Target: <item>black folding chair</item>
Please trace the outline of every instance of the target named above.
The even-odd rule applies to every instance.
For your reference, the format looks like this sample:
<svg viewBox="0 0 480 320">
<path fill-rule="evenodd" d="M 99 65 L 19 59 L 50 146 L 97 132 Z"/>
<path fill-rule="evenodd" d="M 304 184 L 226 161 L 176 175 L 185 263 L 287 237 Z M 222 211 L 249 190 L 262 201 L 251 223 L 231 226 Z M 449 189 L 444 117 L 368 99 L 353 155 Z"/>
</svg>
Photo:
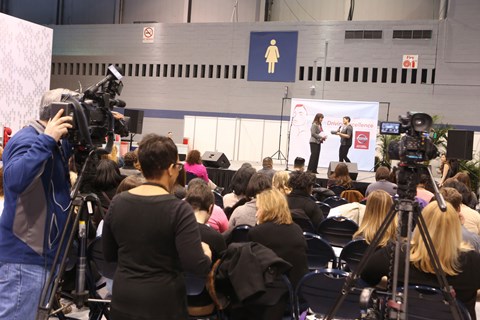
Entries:
<svg viewBox="0 0 480 320">
<path fill-rule="evenodd" d="M 341 205 L 349 203 L 347 200 L 338 196 L 334 196 L 327 198 L 322 202 L 329 205 L 331 209 Z"/>
<path fill-rule="evenodd" d="M 423 285 L 409 285 L 408 289 L 407 318 L 410 320 L 449 320 L 453 318 L 449 304 L 446 302 L 440 289 Z M 460 310 L 462 319 L 467 320 L 471 319 L 470 315 L 465 307 L 461 302 L 457 300 Z M 403 292 L 403 288 L 399 288 L 399 292 Z"/>
<path fill-rule="evenodd" d="M 328 188 L 329 189 L 334 192 L 336 196 L 340 196 L 341 193 L 346 190 L 346 188 L 342 186 L 333 185 Z"/>
<path fill-rule="evenodd" d="M 327 218 L 329 213 L 331 209 L 330 205 L 329 205 L 326 203 L 318 201 L 316 201 L 317 206 L 322 210 L 325 219 L 326 218 Z"/>
<path fill-rule="evenodd" d="M 323 268 L 328 266 L 328 263 L 331 262 L 335 267 L 336 259 L 335 252 L 329 243 L 316 234 L 305 232 L 303 234 L 307 243 L 307 254 L 308 266 L 310 270 L 314 270 Z"/>
<path fill-rule="evenodd" d="M 358 240 L 353 240 L 344 246 L 340 254 L 339 261 L 340 259 L 341 268 L 346 271 L 355 271 L 360 261 L 369 245 L 367 243 L 364 239 L 356 239 Z M 345 265 L 341 264 L 345 263 Z"/>
<path fill-rule="evenodd" d="M 237 226 L 233 229 L 227 242 L 229 243 L 238 242 L 247 242 L 249 241 L 248 237 L 248 233 L 251 226 L 249 225 L 243 224 Z"/>
<path fill-rule="evenodd" d="M 352 240 L 352 236 L 358 229 L 358 224 L 352 220 L 342 216 L 337 216 L 328 218 L 322 221 L 318 227 L 318 232 L 322 238 L 329 242 L 333 246 L 339 247 L 343 247 Z"/>
<path fill-rule="evenodd" d="M 305 275 L 299 282 L 295 292 L 297 299 L 297 316 L 300 316 L 301 313 L 308 308 L 317 315 L 315 318 L 322 319 L 331 309 L 341 292 L 348 273 L 344 271 L 335 269 L 319 269 L 311 272 Z M 361 290 L 352 288 L 335 315 L 334 319 L 356 319 L 360 318 L 360 296 Z"/>
<path fill-rule="evenodd" d="M 222 195 L 218 192 L 214 190 L 213 192 L 214 196 L 215 202 L 216 205 L 223 209 L 223 199 Z"/>
</svg>

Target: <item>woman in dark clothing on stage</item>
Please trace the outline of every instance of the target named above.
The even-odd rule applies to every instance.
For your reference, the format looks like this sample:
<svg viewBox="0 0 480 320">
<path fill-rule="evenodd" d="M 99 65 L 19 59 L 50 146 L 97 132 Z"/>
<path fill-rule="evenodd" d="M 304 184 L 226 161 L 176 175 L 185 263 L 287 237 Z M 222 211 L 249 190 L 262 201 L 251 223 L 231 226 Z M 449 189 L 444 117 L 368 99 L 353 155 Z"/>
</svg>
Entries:
<svg viewBox="0 0 480 320">
<path fill-rule="evenodd" d="M 309 141 L 311 154 L 310 155 L 307 171 L 317 174 L 319 173 L 317 171 L 319 159 L 321 147 L 321 145 L 326 138 L 326 136 L 323 132 L 322 123 L 324 116 L 322 113 L 317 113 L 314 118 L 311 128 L 311 137 Z"/>
<path fill-rule="evenodd" d="M 118 195 L 112 200 L 105 222 L 102 235 L 105 260 L 112 262 L 117 261 L 118 265 L 114 279 L 111 308 L 111 316 L 113 320 L 148 319 L 188 319 L 185 283 L 183 273 L 187 272 L 200 276 L 206 276 L 210 270 L 211 252 L 207 245 L 201 244 L 199 229 L 191 206 L 171 194 L 173 186 L 182 166 L 178 161 L 177 148 L 171 139 L 153 134 L 143 137 L 138 149 L 138 155 L 144 177 L 148 181 L 140 186 Z"/>
<path fill-rule="evenodd" d="M 422 212 L 424 219 L 442 268 L 445 273 L 448 283 L 455 289 L 456 298 L 466 306 L 472 318 L 476 320 L 475 309 L 477 291 L 480 287 L 480 274 L 478 270 L 480 263 L 480 254 L 472 249 L 469 245 L 462 241 L 462 234 L 460 220 L 457 212 L 450 203 L 447 203 L 447 211 L 443 213 L 434 200 L 424 208 Z M 410 284 L 421 284 L 435 287 L 439 286 L 428 252 L 417 227 L 413 234 L 410 255 L 410 261 L 409 280 Z M 379 283 L 383 276 L 388 276 L 390 271 L 390 259 L 393 248 L 387 246 L 376 251 L 369 260 L 361 276 L 368 284 L 373 286 Z M 399 261 L 400 273 L 399 279 L 403 279 L 405 254 L 402 253 Z"/>
</svg>

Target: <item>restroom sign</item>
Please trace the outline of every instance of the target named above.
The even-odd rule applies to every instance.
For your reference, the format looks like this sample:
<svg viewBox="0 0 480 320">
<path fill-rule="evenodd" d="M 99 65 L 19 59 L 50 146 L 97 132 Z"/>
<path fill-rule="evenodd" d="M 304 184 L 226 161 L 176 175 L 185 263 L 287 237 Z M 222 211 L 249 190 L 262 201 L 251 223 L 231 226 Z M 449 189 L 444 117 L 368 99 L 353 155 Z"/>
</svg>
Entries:
<svg viewBox="0 0 480 320">
<path fill-rule="evenodd" d="M 143 30 L 143 43 L 153 43 L 154 41 L 154 27 L 144 27 Z"/>
<path fill-rule="evenodd" d="M 418 67 L 418 55 L 403 55 L 402 64 L 402 68 L 405 69 L 417 69 Z"/>
</svg>

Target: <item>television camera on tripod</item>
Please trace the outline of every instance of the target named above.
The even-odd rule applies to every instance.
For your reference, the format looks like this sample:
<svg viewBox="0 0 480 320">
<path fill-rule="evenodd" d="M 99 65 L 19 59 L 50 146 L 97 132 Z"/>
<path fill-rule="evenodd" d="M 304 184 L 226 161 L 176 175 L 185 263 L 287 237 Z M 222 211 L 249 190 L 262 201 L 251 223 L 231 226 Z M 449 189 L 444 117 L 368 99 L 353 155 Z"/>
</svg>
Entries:
<svg viewBox="0 0 480 320">
<path fill-rule="evenodd" d="M 391 159 L 400 160 L 397 180 L 398 190 L 398 197 L 394 202 L 385 219 L 360 262 L 356 270 L 348 276 L 335 304 L 331 308 L 325 319 L 332 319 L 364 270 L 369 260 L 374 254 L 385 232 L 396 216 L 398 217 L 398 225 L 396 241 L 392 244 L 394 255 L 390 263 L 391 276 L 390 281 L 391 287 L 388 288 L 386 308 L 377 305 L 376 310 L 386 310 L 385 314 L 375 313 L 370 314 L 370 319 L 406 319 L 408 312 L 408 294 L 410 259 L 410 248 L 414 221 L 426 249 L 444 299 L 448 302 L 453 319 L 463 319 L 461 310 L 456 300 L 454 291 L 448 282 L 421 212 L 421 208 L 415 198 L 420 172 L 428 172 L 433 183 L 437 202 L 441 211 L 445 212 L 447 207 L 435 184 L 430 169 L 422 163 L 438 156 L 438 151 L 429 136 L 429 131 L 432 125 L 432 118 L 426 113 L 407 113 L 407 115 L 399 117 L 399 122 L 381 123 L 380 134 L 404 134 L 400 140 L 392 142 L 389 146 L 389 155 Z M 399 290 L 398 283 L 403 282 L 403 289 Z M 402 268 L 403 264 L 403 280 L 399 279 Z"/>
<path fill-rule="evenodd" d="M 91 183 L 94 176 L 99 156 L 111 152 L 114 141 L 114 135 L 118 134 L 124 137 L 129 135 L 127 121 L 113 111 L 114 107 L 125 107 L 125 102 L 115 99 L 116 95 L 120 95 L 124 84 L 120 81 L 123 77 L 121 69 L 110 64 L 106 77 L 77 96 L 69 95 L 62 97 L 62 102 L 50 104 L 51 114 L 55 114 L 61 109 L 65 110 L 62 114 L 72 116 L 72 128 L 68 129 L 67 139 L 72 147 L 76 166 L 79 174 L 70 194 L 72 202 L 68 214 L 66 227 L 62 232 L 58 249 L 55 255 L 49 275 L 44 285 L 39 304 L 36 317 L 37 320 L 45 320 L 49 318 L 54 307 L 59 307 L 56 295 L 62 282 L 67 262 L 67 253 L 71 250 L 75 235 L 78 242 L 78 256 L 77 256 L 75 289 L 72 293 L 73 301 L 79 309 L 88 301 L 92 301 L 92 304 L 99 303 L 96 291 L 92 286 L 91 275 L 86 274 L 87 266 L 87 237 L 89 233 L 90 218 L 97 209 L 103 218 L 103 209 L 97 196 L 92 192 Z M 102 313 L 108 312 L 104 304 L 101 306 L 95 306 L 92 317 L 102 318 Z M 52 313 L 62 315 L 61 308 Z"/>
</svg>

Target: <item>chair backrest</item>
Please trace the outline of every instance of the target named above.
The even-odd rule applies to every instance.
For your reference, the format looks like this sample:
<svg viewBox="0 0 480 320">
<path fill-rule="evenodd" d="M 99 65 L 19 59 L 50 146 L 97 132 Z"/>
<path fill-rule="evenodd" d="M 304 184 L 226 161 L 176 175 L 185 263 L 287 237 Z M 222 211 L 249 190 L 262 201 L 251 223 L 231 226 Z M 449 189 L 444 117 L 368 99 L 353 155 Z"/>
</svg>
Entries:
<svg viewBox="0 0 480 320">
<path fill-rule="evenodd" d="M 336 216 L 334 217 L 330 217 L 322 221 L 318 227 L 318 232 L 322 238 L 329 242 L 332 246 L 343 247 L 352 240 L 352 236 L 358 229 L 358 224 L 352 220 L 341 216 Z"/>
<path fill-rule="evenodd" d="M 344 246 L 340 254 L 340 263 L 345 262 L 347 269 L 346 267 L 345 271 L 355 271 L 360 261 L 363 256 L 369 245 L 367 243 L 364 239 L 356 239 L 358 240 L 353 240 Z"/>
<path fill-rule="evenodd" d="M 326 203 L 318 201 L 316 201 L 317 206 L 322 210 L 325 219 L 327 217 L 330 212 L 331 208 L 330 205 L 329 205 Z"/>
<path fill-rule="evenodd" d="M 330 261 L 336 262 L 336 258 L 335 253 L 331 245 L 326 241 L 316 234 L 305 232 L 303 234 L 307 243 L 307 257 L 309 269 L 312 270 L 320 269 L 326 267 Z"/>
<path fill-rule="evenodd" d="M 349 203 L 347 200 L 338 196 L 333 196 L 325 199 L 325 200 L 322 202 L 327 204 L 331 207 L 329 208 L 334 208 L 341 205 Z"/>
<path fill-rule="evenodd" d="M 330 190 L 334 192 L 336 196 L 340 196 L 341 193 L 346 190 L 346 188 L 342 186 L 337 185 L 333 185 L 329 187 Z"/>
<path fill-rule="evenodd" d="M 308 217 L 303 209 L 290 209 L 290 210 L 292 217 L 293 222 L 300 226 L 301 230 L 305 232 L 315 233 L 316 231 L 309 217 Z"/>
<path fill-rule="evenodd" d="M 117 263 L 107 262 L 104 259 L 101 237 L 96 237 L 93 241 L 88 248 L 88 255 L 91 261 L 93 261 L 95 264 L 99 273 L 106 278 L 113 279 L 117 265 Z"/>
<path fill-rule="evenodd" d="M 224 205 L 223 207 L 223 199 L 222 195 L 218 192 L 214 190 L 213 192 L 214 196 L 215 202 L 216 205 L 223 209 Z"/>
<path fill-rule="evenodd" d="M 297 315 L 300 315 L 303 308 L 299 305 L 302 300 L 307 304 L 302 307 L 307 307 L 317 314 L 322 315 L 314 318 L 323 320 L 323 316 L 327 314 L 335 303 L 341 292 L 348 273 L 344 271 L 335 269 L 322 269 L 313 271 L 305 275 L 299 282 L 295 292 L 297 299 Z M 338 319 L 356 319 L 360 318 L 360 314 L 359 295 L 360 291 L 352 290 L 347 295 L 341 306 L 333 318 Z"/>
<path fill-rule="evenodd" d="M 248 242 L 248 235 L 249 229 L 252 227 L 249 225 L 243 224 L 237 226 L 233 229 L 229 238 L 229 243 L 238 242 Z"/>
<path fill-rule="evenodd" d="M 185 182 L 188 186 L 188 184 L 192 179 L 197 178 L 199 177 L 193 173 L 190 172 L 186 172 L 186 182 Z"/>
<path fill-rule="evenodd" d="M 347 190 L 343 191 L 340 195 L 340 197 L 345 199 L 349 202 L 359 202 L 363 200 L 364 198 L 364 196 L 360 191 L 351 189 L 352 190 Z"/>
<path fill-rule="evenodd" d="M 450 307 L 446 302 L 440 289 L 422 285 L 410 285 L 408 288 L 408 293 L 407 316 L 409 320 L 425 320 L 429 319 L 442 320 L 453 319 Z M 457 300 L 463 320 L 466 320 L 472 318 L 463 304 Z M 403 288 L 399 288 L 399 292 L 403 292 Z"/>
</svg>

